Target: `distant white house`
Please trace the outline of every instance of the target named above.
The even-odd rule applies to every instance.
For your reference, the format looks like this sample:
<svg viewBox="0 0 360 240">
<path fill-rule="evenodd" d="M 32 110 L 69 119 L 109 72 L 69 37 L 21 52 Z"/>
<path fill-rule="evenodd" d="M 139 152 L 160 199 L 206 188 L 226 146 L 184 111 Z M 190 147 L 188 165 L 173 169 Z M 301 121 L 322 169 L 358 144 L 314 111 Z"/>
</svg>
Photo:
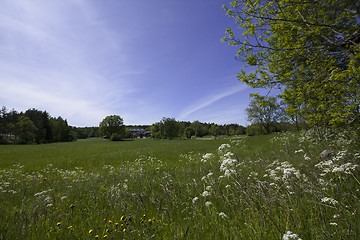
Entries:
<svg viewBox="0 0 360 240">
<path fill-rule="evenodd" d="M 132 133 L 134 138 L 139 138 L 150 137 L 151 133 L 150 131 L 145 131 L 145 129 L 139 128 L 137 129 L 130 129 L 129 131 Z"/>
</svg>

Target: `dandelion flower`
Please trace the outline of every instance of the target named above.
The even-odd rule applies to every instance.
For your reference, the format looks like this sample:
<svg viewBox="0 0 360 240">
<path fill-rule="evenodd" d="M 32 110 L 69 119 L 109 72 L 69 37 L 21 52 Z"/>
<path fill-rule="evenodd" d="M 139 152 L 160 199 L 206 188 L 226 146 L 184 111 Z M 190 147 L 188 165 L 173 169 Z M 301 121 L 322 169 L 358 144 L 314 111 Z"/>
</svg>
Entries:
<svg viewBox="0 0 360 240">
<path fill-rule="evenodd" d="M 99 235 L 95 235 L 95 238 L 99 238 Z"/>
<path fill-rule="evenodd" d="M 124 227 L 123 232 L 126 232 L 126 229 Z"/>
<path fill-rule="evenodd" d="M 69 208 L 71 208 L 71 209 L 75 207 L 75 205 L 74 204 L 70 204 Z"/>
<path fill-rule="evenodd" d="M 112 224 L 112 220 L 109 220 L 108 223 L 111 224 Z"/>
<path fill-rule="evenodd" d="M 104 235 L 103 238 L 107 238 L 108 236 L 109 235 Z"/>
<path fill-rule="evenodd" d="M 61 222 L 57 222 L 56 226 L 57 225 L 59 228 L 61 226 Z"/>
<path fill-rule="evenodd" d="M 92 234 L 93 232 L 93 230 L 91 228 L 89 231 L 89 234 Z"/>
<path fill-rule="evenodd" d="M 73 229 L 73 226 L 69 226 L 68 229 L 71 230 Z"/>
</svg>

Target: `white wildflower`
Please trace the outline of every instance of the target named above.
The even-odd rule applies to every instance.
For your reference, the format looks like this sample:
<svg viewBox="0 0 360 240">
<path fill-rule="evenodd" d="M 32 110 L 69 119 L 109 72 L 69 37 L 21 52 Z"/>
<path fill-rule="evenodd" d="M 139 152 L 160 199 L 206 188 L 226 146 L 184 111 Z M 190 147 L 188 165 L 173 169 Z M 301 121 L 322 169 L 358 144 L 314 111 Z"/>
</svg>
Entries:
<svg viewBox="0 0 360 240">
<path fill-rule="evenodd" d="M 201 195 L 204 197 L 210 196 L 210 192 L 206 191 L 204 191 Z"/>
<path fill-rule="evenodd" d="M 288 231 L 288 232 L 284 234 L 282 240 L 291 240 L 289 239 L 301 240 L 301 238 L 299 238 L 297 234 L 295 234 L 290 231 Z"/>
<path fill-rule="evenodd" d="M 214 156 L 214 154 L 210 153 L 206 153 L 206 154 L 202 156 L 201 162 L 202 162 L 206 163 L 208 159 L 209 160 L 212 159 Z"/>
<path fill-rule="evenodd" d="M 220 217 L 225 218 L 228 216 L 223 212 L 220 212 L 219 215 Z"/>
<path fill-rule="evenodd" d="M 225 153 L 226 150 L 232 147 L 228 144 L 223 144 L 219 146 L 218 151 L 221 155 L 222 154 Z"/>
<path fill-rule="evenodd" d="M 213 202 L 208 201 L 206 203 L 205 201 L 205 206 L 208 207 L 213 204 L 211 203 Z"/>
<path fill-rule="evenodd" d="M 207 186 L 206 189 L 207 191 L 211 191 L 211 186 Z"/>
<path fill-rule="evenodd" d="M 224 175 L 224 176 L 229 177 L 234 174 L 236 173 L 236 171 L 232 169 L 226 169 Z"/>
<path fill-rule="evenodd" d="M 231 158 L 235 157 L 235 154 L 231 152 L 228 152 L 224 154 L 224 157 L 227 158 Z"/>
<path fill-rule="evenodd" d="M 329 203 L 333 205 L 339 204 L 338 203 L 338 201 L 334 199 L 327 197 L 325 197 L 321 199 L 321 202 L 325 203 Z"/>
<path fill-rule="evenodd" d="M 337 226 L 338 224 L 334 222 L 330 222 L 329 224 L 333 226 Z"/>
<path fill-rule="evenodd" d="M 198 197 L 194 197 L 192 200 L 193 205 L 198 199 Z"/>
</svg>

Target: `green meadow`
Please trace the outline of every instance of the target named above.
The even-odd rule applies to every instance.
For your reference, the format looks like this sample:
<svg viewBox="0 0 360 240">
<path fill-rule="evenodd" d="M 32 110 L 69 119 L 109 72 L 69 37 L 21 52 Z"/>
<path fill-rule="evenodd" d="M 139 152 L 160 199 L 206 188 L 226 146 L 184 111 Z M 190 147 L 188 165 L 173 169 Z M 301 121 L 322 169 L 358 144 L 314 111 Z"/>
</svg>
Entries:
<svg viewBox="0 0 360 240">
<path fill-rule="evenodd" d="M 231 138 L 179 140 L 132 139 L 116 142 L 95 138 L 73 142 L 36 145 L 0 145 L 0 239 L 212 239 L 360 239 L 359 151 L 347 137 L 319 141 L 309 132 L 298 133 L 286 133 L 252 137 L 241 136 Z M 325 149 L 330 150 L 328 154 L 321 154 Z"/>
</svg>

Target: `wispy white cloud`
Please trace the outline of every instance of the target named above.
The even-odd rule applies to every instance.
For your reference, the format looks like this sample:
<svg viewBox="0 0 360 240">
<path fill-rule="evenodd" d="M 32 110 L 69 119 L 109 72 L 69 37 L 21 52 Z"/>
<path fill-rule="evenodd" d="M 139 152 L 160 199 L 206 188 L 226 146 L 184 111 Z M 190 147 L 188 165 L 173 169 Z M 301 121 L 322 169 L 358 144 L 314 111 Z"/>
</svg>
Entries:
<svg viewBox="0 0 360 240">
<path fill-rule="evenodd" d="M 185 119 L 197 112 L 212 105 L 212 104 L 232 95 L 243 91 L 247 89 L 244 85 L 237 83 L 237 85 L 232 86 L 225 89 L 218 90 L 218 92 L 213 94 L 210 94 L 204 97 L 203 97 L 192 104 L 188 106 L 182 111 L 181 112 L 178 117 L 180 119 Z"/>
<path fill-rule="evenodd" d="M 118 108 L 127 105 L 127 101 L 131 101 L 130 94 L 140 90 L 131 80 L 132 76 L 141 74 L 139 70 L 133 70 L 125 65 L 126 59 L 126 53 L 121 47 L 122 38 L 112 33 L 105 23 L 99 20 L 93 7 L 85 1 L 55 1 L 47 2 L 35 0 L 31 2 L 23 1 L 4 1 L 0 3 L 0 8 L 3 12 L 0 16 L 0 85 L 3 92 L 0 96 L 1 104 L 10 107 L 14 107 L 18 110 L 23 111 L 31 107 L 41 108 L 48 111 L 52 114 L 69 118 L 71 123 L 75 125 L 97 125 L 99 121 L 109 113 L 114 114 L 114 104 Z M 112 65 L 117 65 L 116 72 L 107 66 L 110 61 Z"/>
</svg>

